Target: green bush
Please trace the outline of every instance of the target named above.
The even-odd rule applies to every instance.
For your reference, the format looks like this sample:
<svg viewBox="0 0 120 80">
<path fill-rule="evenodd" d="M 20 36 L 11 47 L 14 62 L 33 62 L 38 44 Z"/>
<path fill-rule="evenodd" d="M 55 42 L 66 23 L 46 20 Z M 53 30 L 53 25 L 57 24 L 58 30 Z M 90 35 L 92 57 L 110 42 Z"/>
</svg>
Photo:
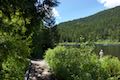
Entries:
<svg viewBox="0 0 120 80">
<path fill-rule="evenodd" d="M 118 58 L 116 57 L 108 56 L 106 56 L 101 59 L 100 60 L 101 66 L 105 71 L 108 75 L 109 79 L 108 77 L 108 80 L 118 80 L 119 77 L 120 79 L 120 62 Z"/>
<path fill-rule="evenodd" d="M 53 49 L 49 49 L 48 51 L 46 51 L 45 59 L 48 63 L 50 67 L 54 72 L 57 78 L 61 80 L 117 80 L 119 75 L 120 67 L 120 66 L 116 64 L 120 64 L 120 61 L 118 59 L 114 58 L 109 58 L 103 57 L 105 58 L 100 59 L 95 55 L 94 54 L 90 54 L 91 52 L 90 48 L 86 47 L 85 46 L 83 50 L 83 47 L 79 49 L 75 48 L 68 48 L 59 46 Z M 112 73 L 109 71 L 113 70 L 113 72 Z M 114 75 L 112 74 L 116 74 L 116 75 Z M 117 74 L 117 77 L 116 76 Z"/>
<path fill-rule="evenodd" d="M 25 59 L 30 56 L 30 52 L 31 50 L 28 45 L 29 45 L 29 42 L 25 40 L 21 40 L 20 37 L 14 37 L 6 35 L 7 36 L 0 36 L 0 80 L 23 80 L 24 78 L 24 76 L 25 70 L 28 65 L 28 61 Z"/>
<path fill-rule="evenodd" d="M 27 67 L 28 63 L 26 60 L 20 59 L 14 56 L 8 56 L 7 60 L 2 63 L 2 69 L 3 67 L 2 73 L 3 73 L 2 77 L 3 79 L 1 80 L 23 80 L 24 79 L 24 75 L 26 67 Z"/>
</svg>

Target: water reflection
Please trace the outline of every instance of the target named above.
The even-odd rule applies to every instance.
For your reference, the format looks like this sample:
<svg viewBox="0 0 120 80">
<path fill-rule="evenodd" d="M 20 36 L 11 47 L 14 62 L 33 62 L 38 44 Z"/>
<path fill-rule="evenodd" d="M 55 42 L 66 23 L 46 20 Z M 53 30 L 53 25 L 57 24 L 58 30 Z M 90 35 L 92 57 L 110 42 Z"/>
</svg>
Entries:
<svg viewBox="0 0 120 80">
<path fill-rule="evenodd" d="M 99 54 L 100 50 L 102 49 L 104 53 L 104 55 L 112 55 L 120 58 L 120 44 L 108 44 L 110 45 L 102 44 L 96 44 L 95 47 L 96 45 L 95 52 Z"/>
</svg>

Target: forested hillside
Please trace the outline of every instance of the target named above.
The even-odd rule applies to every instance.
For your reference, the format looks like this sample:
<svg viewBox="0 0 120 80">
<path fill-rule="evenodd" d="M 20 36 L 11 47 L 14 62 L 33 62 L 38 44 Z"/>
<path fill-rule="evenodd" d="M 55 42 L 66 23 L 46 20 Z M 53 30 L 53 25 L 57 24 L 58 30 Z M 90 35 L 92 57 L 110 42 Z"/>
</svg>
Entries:
<svg viewBox="0 0 120 80">
<path fill-rule="evenodd" d="M 105 10 L 96 14 L 83 18 L 78 19 L 71 21 L 61 23 L 58 25 L 58 29 L 60 37 L 60 42 L 79 42 L 82 37 L 82 40 L 86 41 L 87 40 L 97 41 L 98 40 L 110 40 L 114 41 L 112 40 L 120 41 L 120 6 L 116 7 L 111 9 Z"/>
</svg>

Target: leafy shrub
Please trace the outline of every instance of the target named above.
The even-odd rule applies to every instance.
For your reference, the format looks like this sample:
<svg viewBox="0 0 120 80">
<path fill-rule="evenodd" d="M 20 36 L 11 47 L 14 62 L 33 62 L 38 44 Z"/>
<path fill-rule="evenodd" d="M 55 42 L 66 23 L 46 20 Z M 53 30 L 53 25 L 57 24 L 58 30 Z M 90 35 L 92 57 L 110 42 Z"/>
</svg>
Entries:
<svg viewBox="0 0 120 80">
<path fill-rule="evenodd" d="M 45 59 L 48 63 L 50 67 L 54 72 L 55 73 L 57 78 L 61 80 L 114 80 L 112 79 L 116 80 L 118 80 L 114 78 L 116 78 L 116 75 L 112 75 L 116 73 L 119 74 L 120 69 L 119 69 L 120 67 L 116 64 L 120 64 L 119 60 L 115 58 L 105 58 L 107 57 L 100 59 L 95 55 L 94 54 L 90 54 L 91 52 L 90 47 L 88 50 L 88 47 L 84 47 L 84 50 L 83 47 L 79 49 L 75 48 L 68 48 L 60 46 L 57 47 L 53 49 L 50 49 L 46 52 Z M 113 71 L 111 74 L 110 70 L 114 70 Z"/>
<path fill-rule="evenodd" d="M 31 51 L 28 45 L 30 44 L 27 41 L 19 39 L 21 38 L 19 37 L 13 37 L 9 35 L 4 35 L 6 36 L 0 36 L 1 37 L 3 37 L 0 40 L 0 80 L 23 80 L 24 78 L 24 76 L 25 70 L 28 64 L 28 61 L 26 61 L 26 58 L 30 56 L 30 51 Z"/>
<path fill-rule="evenodd" d="M 119 77 L 120 79 L 120 62 L 118 58 L 116 57 L 108 56 L 106 56 L 101 59 L 100 60 L 101 66 L 105 71 L 108 75 L 109 79 L 108 77 L 108 80 L 118 80 Z"/>
<path fill-rule="evenodd" d="M 26 67 L 28 64 L 29 63 L 25 61 L 27 60 L 20 59 L 14 56 L 8 56 L 7 60 L 2 63 L 2 65 L 3 71 L 2 69 L 3 76 L 2 74 L 3 80 L 23 80 L 24 79 L 24 75 Z"/>
</svg>

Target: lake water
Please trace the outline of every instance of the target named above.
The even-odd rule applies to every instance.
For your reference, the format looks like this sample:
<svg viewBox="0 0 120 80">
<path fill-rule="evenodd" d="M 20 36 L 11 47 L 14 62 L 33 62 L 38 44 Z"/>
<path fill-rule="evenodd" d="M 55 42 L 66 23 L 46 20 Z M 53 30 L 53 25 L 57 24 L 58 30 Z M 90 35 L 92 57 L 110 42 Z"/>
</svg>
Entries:
<svg viewBox="0 0 120 80">
<path fill-rule="evenodd" d="M 104 55 L 112 55 L 118 57 L 120 60 L 120 44 L 96 44 L 95 47 L 95 53 L 98 54 L 99 54 L 100 50 L 102 49 L 104 53 Z M 62 46 L 70 47 L 73 46 L 71 47 L 75 47 L 79 48 L 80 46 L 80 44 L 62 44 Z"/>
<path fill-rule="evenodd" d="M 100 50 L 102 49 L 104 53 L 104 55 L 112 55 L 118 57 L 119 57 L 120 60 L 120 44 L 111 44 L 107 45 L 103 44 L 96 44 L 95 47 L 96 45 L 95 52 L 99 54 Z"/>
</svg>

